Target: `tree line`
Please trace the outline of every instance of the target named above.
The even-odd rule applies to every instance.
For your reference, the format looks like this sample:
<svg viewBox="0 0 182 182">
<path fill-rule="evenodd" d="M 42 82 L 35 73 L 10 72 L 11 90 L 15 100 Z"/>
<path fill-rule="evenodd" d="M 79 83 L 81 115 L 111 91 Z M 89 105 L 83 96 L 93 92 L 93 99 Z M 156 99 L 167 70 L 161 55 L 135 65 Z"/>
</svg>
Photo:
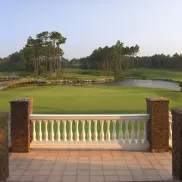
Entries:
<svg viewBox="0 0 182 182">
<path fill-rule="evenodd" d="M 54 74 L 58 75 L 60 73 L 61 67 L 60 61 L 62 58 L 64 53 L 62 49 L 61 50 L 60 45 L 65 43 L 66 42 L 66 38 L 61 35 L 61 33 L 54 31 L 51 32 L 45 31 L 44 32 L 38 33 L 35 38 L 29 37 L 28 37 L 26 45 L 18 52 L 16 52 L 3 59 L 1 57 L 0 62 L 0 70 L 3 71 L 28 71 L 33 72 L 37 75 L 42 73 L 49 74 Z"/>
<path fill-rule="evenodd" d="M 76 58 L 69 60 L 63 57 L 64 53 L 60 46 L 66 42 L 66 38 L 61 35 L 61 33 L 55 31 L 51 32 L 45 31 L 37 34 L 35 38 L 29 37 L 26 44 L 23 49 L 8 56 L 4 58 L 0 58 L 0 71 L 27 71 L 32 72 L 36 74 L 52 74 L 59 75 L 61 68 L 68 68 L 66 67 L 74 68 L 91 69 L 108 71 L 115 72 L 120 72 L 123 70 L 138 68 L 177 69 L 182 69 L 182 54 L 175 54 L 171 56 L 162 54 L 156 54 L 152 56 L 136 56 L 139 52 L 140 48 L 137 44 L 131 47 L 125 46 L 123 42 L 117 41 L 115 45 L 110 46 L 100 47 L 94 50 L 89 56 L 76 59 Z"/>
<path fill-rule="evenodd" d="M 115 71 L 126 70 L 136 68 L 167 69 L 175 69 L 182 70 L 182 54 L 177 54 L 177 53 L 171 56 L 169 55 L 160 54 L 156 54 L 152 56 L 136 56 L 139 51 L 139 46 L 137 45 L 129 47 L 125 47 L 124 44 L 119 41 L 116 41 L 118 42 L 114 45 L 110 47 L 106 46 L 103 48 L 99 47 L 99 48 L 93 51 L 91 55 L 79 59 L 73 58 L 75 59 L 70 60 L 68 66 L 73 67 L 77 67 L 85 69 L 93 69 L 106 70 Z"/>
<path fill-rule="evenodd" d="M 139 51 L 139 46 L 137 45 L 129 47 L 128 46 L 124 46 L 124 43 L 117 41 L 116 44 L 110 47 L 106 46 L 103 48 L 99 47 L 99 48 L 94 50 L 91 55 L 83 58 L 78 59 L 74 59 L 70 60 L 70 65 L 76 65 L 84 69 L 97 69 L 111 71 L 121 71 L 119 70 L 134 68 L 134 59 L 133 59 L 137 54 Z"/>
</svg>

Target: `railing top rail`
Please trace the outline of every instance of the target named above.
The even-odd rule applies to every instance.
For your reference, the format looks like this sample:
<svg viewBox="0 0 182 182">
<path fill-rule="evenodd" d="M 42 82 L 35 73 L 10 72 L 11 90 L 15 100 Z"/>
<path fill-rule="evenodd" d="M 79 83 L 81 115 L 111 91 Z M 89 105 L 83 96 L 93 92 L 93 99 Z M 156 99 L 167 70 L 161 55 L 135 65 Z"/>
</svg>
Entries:
<svg viewBox="0 0 182 182">
<path fill-rule="evenodd" d="M 101 119 L 105 120 L 110 119 L 117 119 L 115 120 L 124 119 L 130 119 L 137 120 L 142 119 L 146 120 L 150 118 L 150 115 L 148 114 L 31 114 L 30 117 L 30 119 L 35 120 L 56 120 L 60 119 L 61 120 L 66 119 L 70 119 L 74 120 L 79 119 L 77 120 L 85 119 L 89 120 L 90 119 L 97 119 L 97 120 Z"/>
</svg>

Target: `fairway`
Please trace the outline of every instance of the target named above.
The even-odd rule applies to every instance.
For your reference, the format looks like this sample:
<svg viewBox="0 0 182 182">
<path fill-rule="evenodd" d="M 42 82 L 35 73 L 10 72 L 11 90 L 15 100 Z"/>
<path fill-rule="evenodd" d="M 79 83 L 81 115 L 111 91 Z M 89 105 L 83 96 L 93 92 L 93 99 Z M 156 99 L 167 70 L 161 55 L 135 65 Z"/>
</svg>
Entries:
<svg viewBox="0 0 182 182">
<path fill-rule="evenodd" d="M 146 113 L 146 102 L 145 98 L 158 97 L 164 97 L 170 100 L 169 108 L 176 107 L 182 107 L 182 92 L 162 89 L 142 88 L 137 87 L 103 86 L 84 86 L 80 87 L 66 86 L 47 86 L 43 87 L 36 87 L 18 88 L 10 90 L 6 90 L 0 91 L 0 110 L 10 111 L 10 106 L 9 101 L 18 98 L 34 98 L 34 105 L 33 113 L 48 114 L 106 114 L 142 113 Z"/>
<path fill-rule="evenodd" d="M 140 69 L 141 74 L 145 76 L 149 79 L 159 78 L 162 79 L 170 79 L 178 81 L 181 81 L 182 79 L 182 72 L 180 71 L 173 70 L 169 70 L 153 69 Z"/>
</svg>

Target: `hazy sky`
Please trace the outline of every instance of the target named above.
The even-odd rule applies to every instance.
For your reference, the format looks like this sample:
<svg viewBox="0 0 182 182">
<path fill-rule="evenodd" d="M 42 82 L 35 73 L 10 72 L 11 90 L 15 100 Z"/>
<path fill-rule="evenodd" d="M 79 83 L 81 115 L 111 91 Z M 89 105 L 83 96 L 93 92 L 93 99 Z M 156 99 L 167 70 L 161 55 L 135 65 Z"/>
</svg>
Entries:
<svg viewBox="0 0 182 182">
<path fill-rule="evenodd" d="M 34 37 L 37 33 L 47 30 L 50 31 L 58 31 L 67 38 L 67 42 L 63 47 L 65 53 L 65 57 L 70 59 L 74 57 L 78 58 L 89 55 L 95 48 L 101 47 L 106 45 L 111 46 L 118 40 L 129 46 L 137 44 L 140 46 L 140 55 L 151 55 L 157 53 L 172 54 L 177 52 L 182 54 L 182 0 L 0 0 L 0 57 L 4 57 L 16 51 L 19 51 L 25 44 L 27 39 L 30 35 Z"/>
</svg>

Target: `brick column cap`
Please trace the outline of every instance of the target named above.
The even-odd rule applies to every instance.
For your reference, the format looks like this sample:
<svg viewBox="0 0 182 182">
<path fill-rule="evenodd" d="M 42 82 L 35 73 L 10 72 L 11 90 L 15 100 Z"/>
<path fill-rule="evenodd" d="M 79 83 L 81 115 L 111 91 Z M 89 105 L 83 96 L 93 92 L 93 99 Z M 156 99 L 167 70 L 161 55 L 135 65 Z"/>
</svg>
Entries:
<svg viewBox="0 0 182 182">
<path fill-rule="evenodd" d="M 171 109 L 172 114 L 173 113 L 177 113 L 178 115 L 182 115 L 182 108 L 174 108 L 176 109 Z"/>
<path fill-rule="evenodd" d="M 161 97 L 157 98 L 146 98 L 146 101 L 155 102 L 159 102 L 164 101 L 169 102 L 169 99 Z"/>
<path fill-rule="evenodd" d="M 10 103 L 19 102 L 29 102 L 29 100 L 33 99 L 31 98 L 19 98 L 15 99 L 11 101 L 10 102 Z"/>
</svg>

